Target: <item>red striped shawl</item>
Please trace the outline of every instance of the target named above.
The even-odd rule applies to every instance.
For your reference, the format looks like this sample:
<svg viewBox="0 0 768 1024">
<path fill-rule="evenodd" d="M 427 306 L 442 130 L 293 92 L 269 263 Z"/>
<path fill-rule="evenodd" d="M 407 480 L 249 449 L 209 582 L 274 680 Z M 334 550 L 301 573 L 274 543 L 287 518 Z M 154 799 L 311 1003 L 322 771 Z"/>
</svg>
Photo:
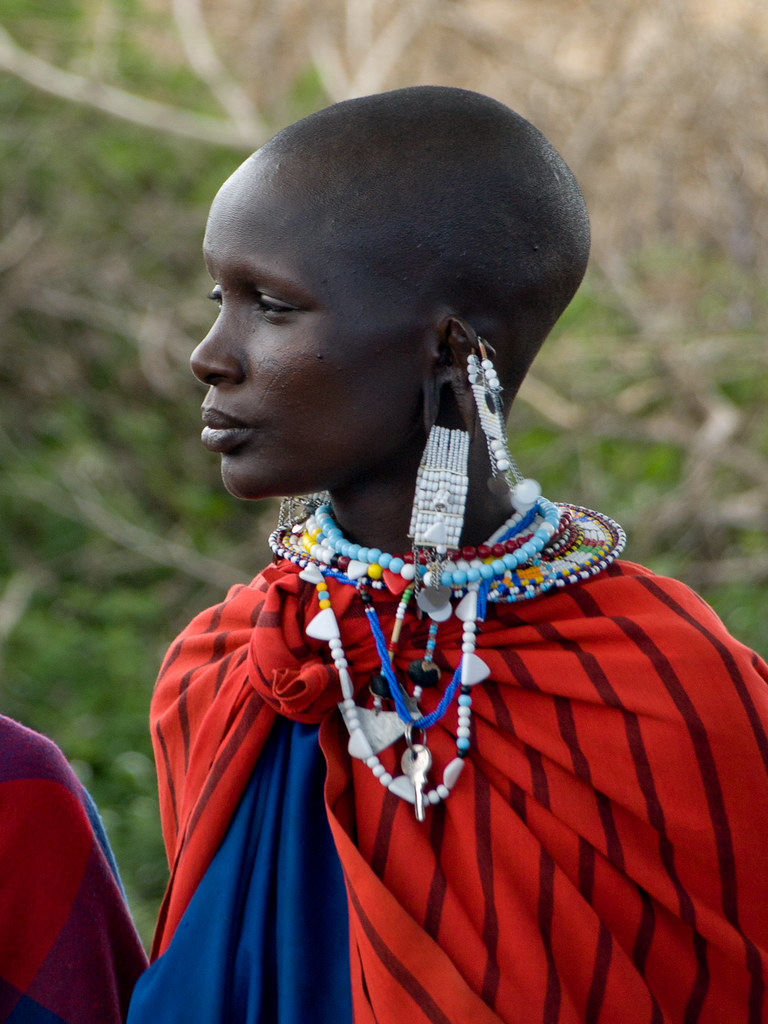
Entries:
<svg viewBox="0 0 768 1024">
<path fill-rule="evenodd" d="M 278 711 L 302 721 L 322 721 L 320 737 L 328 768 L 325 799 L 347 884 L 350 919 L 350 955 L 356 1024 L 499 1024 L 683 1024 L 757 1024 L 765 1019 L 765 969 L 768 946 L 768 667 L 729 636 L 711 609 L 686 587 L 624 561 L 590 581 L 524 604 L 492 607 L 477 649 L 491 669 L 490 681 L 473 689 L 473 753 L 449 800 L 417 823 L 411 807 L 383 789 L 361 762 L 350 760 L 336 702 L 340 696 L 326 645 L 306 638 L 302 626 L 318 610 L 315 592 L 287 562 L 267 568 L 250 586 L 233 588 L 223 603 L 199 615 L 173 644 L 162 667 L 152 709 L 164 832 L 173 871 L 156 938 L 156 954 L 166 947 L 224 832 Z M 351 587 L 330 582 L 331 597 L 356 683 L 363 689 L 377 662 L 361 603 Z M 455 709 L 429 732 L 435 780 L 454 754 Z M 395 666 L 401 671 L 424 650 L 426 621 L 404 628 Z M 457 623 L 441 625 L 437 650 L 446 669 L 459 657 Z M 379 593 L 376 608 L 388 636 L 397 601 Z"/>
</svg>

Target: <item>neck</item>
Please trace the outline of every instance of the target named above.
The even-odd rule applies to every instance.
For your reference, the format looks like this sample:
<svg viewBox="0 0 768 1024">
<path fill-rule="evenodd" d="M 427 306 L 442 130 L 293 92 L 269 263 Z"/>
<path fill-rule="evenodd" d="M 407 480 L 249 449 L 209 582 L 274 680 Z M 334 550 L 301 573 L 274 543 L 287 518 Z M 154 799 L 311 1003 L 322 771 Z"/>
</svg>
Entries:
<svg viewBox="0 0 768 1024">
<path fill-rule="evenodd" d="M 406 473 L 396 478 L 369 479 L 358 487 L 331 491 L 335 520 L 346 537 L 353 542 L 393 553 L 408 551 L 412 545 L 408 533 L 415 487 L 416 471 L 414 466 L 412 473 Z M 469 482 L 464 525 L 461 538 L 462 545 L 481 545 L 510 516 L 512 509 L 509 494 L 497 495 L 488 490 L 487 482 L 490 475 L 487 453 L 477 445 L 473 445 L 470 453 Z"/>
</svg>

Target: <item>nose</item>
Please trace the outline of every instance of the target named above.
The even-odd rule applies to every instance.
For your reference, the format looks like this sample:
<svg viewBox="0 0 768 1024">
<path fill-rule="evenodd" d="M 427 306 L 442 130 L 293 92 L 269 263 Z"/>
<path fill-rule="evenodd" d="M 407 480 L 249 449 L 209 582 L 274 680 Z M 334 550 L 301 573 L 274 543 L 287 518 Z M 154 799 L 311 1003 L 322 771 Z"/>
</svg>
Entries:
<svg viewBox="0 0 768 1024">
<path fill-rule="evenodd" d="M 190 364 L 193 374 L 204 384 L 212 386 L 224 383 L 236 384 L 242 382 L 245 375 L 243 365 L 232 345 L 226 342 L 220 316 L 207 335 L 195 348 L 190 358 Z"/>
</svg>

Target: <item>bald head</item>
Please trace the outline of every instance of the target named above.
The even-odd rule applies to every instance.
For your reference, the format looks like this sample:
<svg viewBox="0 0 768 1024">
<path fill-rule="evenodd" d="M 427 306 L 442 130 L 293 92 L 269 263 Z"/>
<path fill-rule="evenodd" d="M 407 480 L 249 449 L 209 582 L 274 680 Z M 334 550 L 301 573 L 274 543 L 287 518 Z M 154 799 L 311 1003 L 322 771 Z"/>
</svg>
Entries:
<svg viewBox="0 0 768 1024">
<path fill-rule="evenodd" d="M 432 86 L 407 89 L 341 102 L 298 121 L 275 136 L 252 159 L 269 162 L 284 187 L 296 186 L 297 194 L 312 205 L 312 222 L 357 261 L 403 291 L 400 300 L 462 316 L 497 349 L 499 369 L 508 387 L 515 391 L 544 338 L 577 289 L 585 270 L 589 248 L 589 225 L 583 198 L 572 173 L 542 134 L 526 120 L 494 99 L 464 90 Z"/>
</svg>

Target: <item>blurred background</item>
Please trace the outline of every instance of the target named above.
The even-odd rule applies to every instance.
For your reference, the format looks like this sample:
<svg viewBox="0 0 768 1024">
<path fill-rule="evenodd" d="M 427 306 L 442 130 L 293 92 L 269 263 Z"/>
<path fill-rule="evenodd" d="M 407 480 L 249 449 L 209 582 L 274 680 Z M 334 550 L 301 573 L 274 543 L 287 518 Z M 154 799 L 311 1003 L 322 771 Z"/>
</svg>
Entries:
<svg viewBox="0 0 768 1024">
<path fill-rule="evenodd" d="M 593 255 L 587 281 L 558 326 L 519 397 L 510 425 L 511 449 L 525 472 L 539 478 L 548 497 L 597 507 L 620 520 L 629 533 L 628 557 L 682 578 L 706 596 L 736 635 L 766 655 L 765 607 L 768 594 L 768 348 L 767 344 L 768 8 L 759 0 L 196 0 L 1 0 L 0 22 L 0 709 L 57 740 L 101 807 L 143 936 L 149 939 L 166 876 L 146 718 L 151 689 L 165 646 L 192 615 L 264 564 L 275 507 L 236 502 L 219 485 L 218 460 L 199 445 L 200 388 L 188 372 L 188 356 L 213 319 L 200 247 L 208 205 L 221 181 L 260 143 L 285 124 L 334 100 L 405 85 L 436 82 L 477 89 L 505 101 L 539 126 L 565 157 L 583 186 L 593 221 Z"/>
</svg>

